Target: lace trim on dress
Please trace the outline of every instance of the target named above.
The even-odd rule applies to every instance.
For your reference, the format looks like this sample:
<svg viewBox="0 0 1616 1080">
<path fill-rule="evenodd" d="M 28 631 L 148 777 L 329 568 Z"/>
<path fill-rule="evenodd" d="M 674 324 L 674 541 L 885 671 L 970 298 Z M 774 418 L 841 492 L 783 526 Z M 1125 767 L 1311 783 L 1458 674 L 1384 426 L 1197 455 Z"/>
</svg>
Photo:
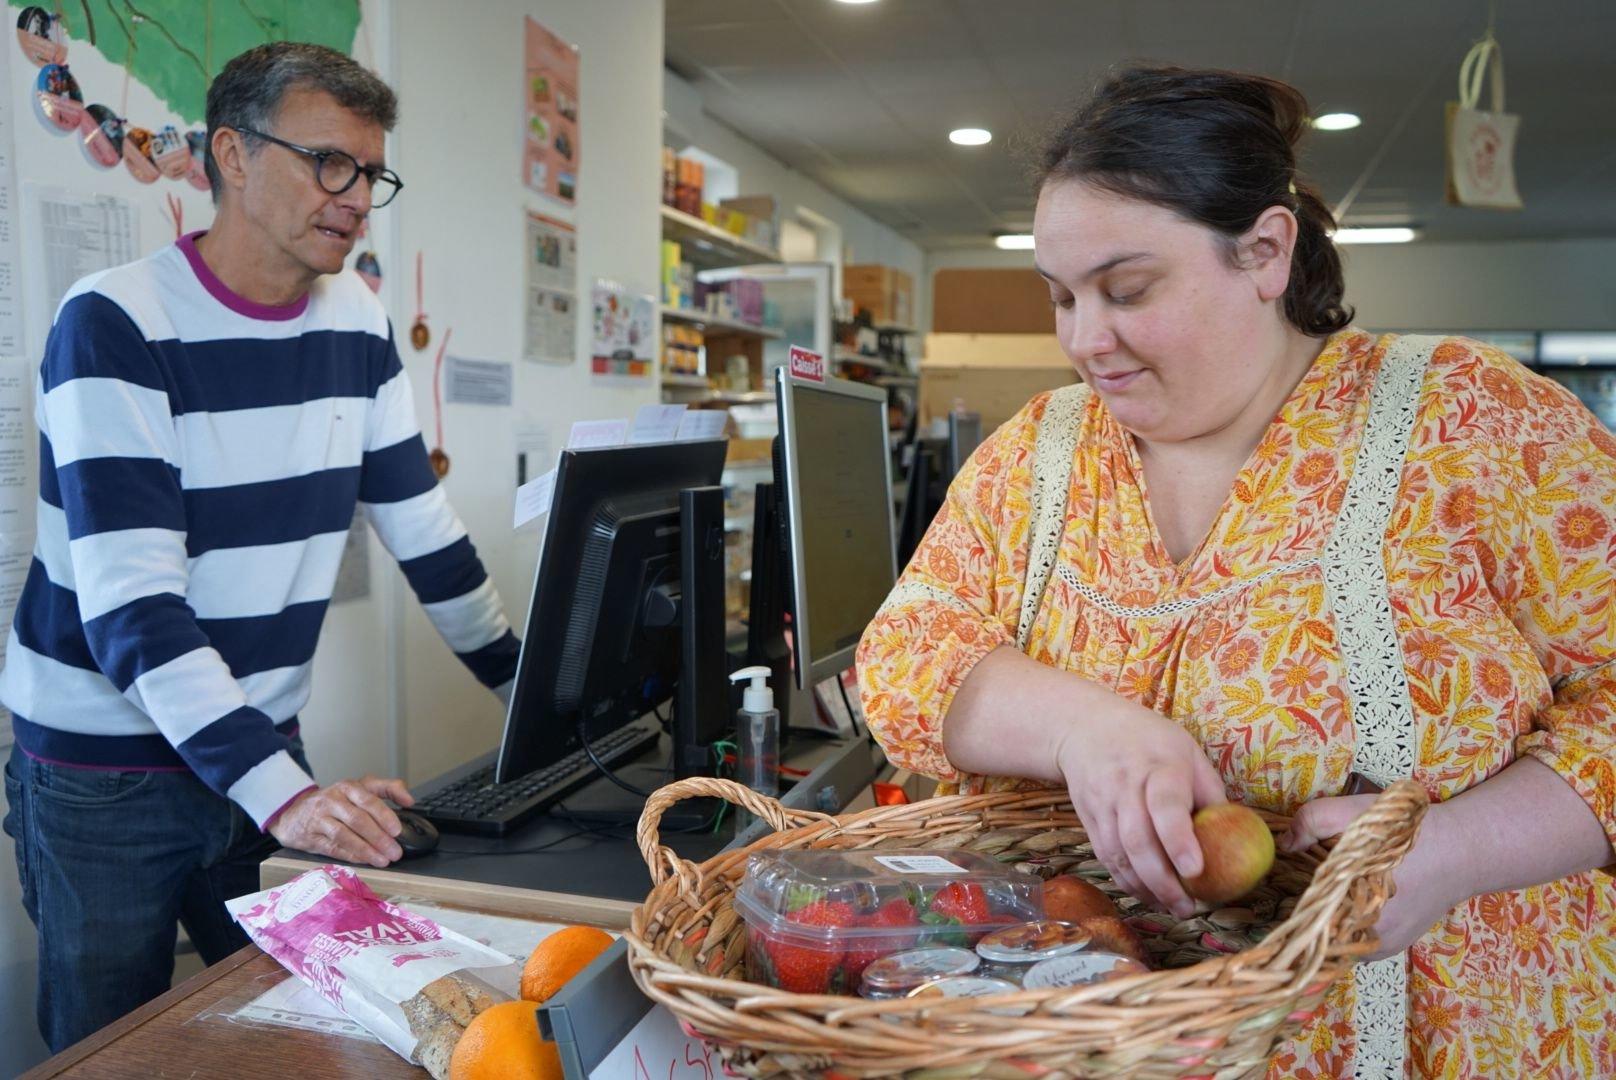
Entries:
<svg viewBox="0 0 1616 1080">
<path fill-rule="evenodd" d="M 1251 577 L 1230 583 L 1204 595 L 1171 601 L 1145 607 L 1133 607 L 1120 604 L 1078 578 L 1074 570 L 1064 563 L 1055 572 L 1070 586 L 1089 601 L 1109 614 L 1119 618 L 1142 619 L 1177 615 L 1220 600 L 1226 597 L 1255 586 L 1273 577 L 1320 564 L 1322 558 L 1313 556 L 1271 568 Z"/>
<path fill-rule="evenodd" d="M 1025 651 L 1063 536 L 1081 414 L 1091 392 L 1086 384 L 1078 383 L 1056 390 L 1049 397 L 1035 437 L 1031 502 L 1031 537 L 1017 638 L 1018 648 Z"/>
<path fill-rule="evenodd" d="M 1413 774 L 1416 729 L 1402 653 L 1393 618 L 1384 563 L 1385 535 L 1401 483 L 1409 440 L 1417 420 L 1425 371 L 1438 338 L 1404 336 L 1388 348 L 1375 379 L 1365 431 L 1339 516 L 1324 550 L 1323 571 L 1340 641 L 1355 733 L 1354 770 L 1382 785 Z M 1407 953 L 1354 967 L 1355 1080 L 1404 1080 L 1407 1054 Z"/>
<path fill-rule="evenodd" d="M 1552 688 L 1557 691 L 1581 682 L 1589 678 L 1602 673 L 1616 665 L 1616 656 L 1604 661 L 1578 670 L 1559 677 L 1551 681 Z"/>
</svg>

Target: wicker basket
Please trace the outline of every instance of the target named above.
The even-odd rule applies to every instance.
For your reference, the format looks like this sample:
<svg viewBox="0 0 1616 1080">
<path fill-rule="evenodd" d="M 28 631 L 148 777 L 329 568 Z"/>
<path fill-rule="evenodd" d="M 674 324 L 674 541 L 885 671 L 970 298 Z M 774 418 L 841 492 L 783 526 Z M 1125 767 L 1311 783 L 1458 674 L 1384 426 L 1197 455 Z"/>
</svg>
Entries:
<svg viewBox="0 0 1616 1080">
<path fill-rule="evenodd" d="M 1328 987 L 1375 947 L 1374 922 L 1392 887 L 1392 872 L 1412 845 L 1427 803 L 1423 789 L 1409 780 L 1392 785 L 1333 846 L 1280 857 L 1263 894 L 1219 918 L 1217 912 L 1185 925 L 1140 909 L 1106 878 L 1064 793 L 1047 791 L 939 798 L 840 817 L 790 810 L 731 781 L 696 778 L 672 784 L 652 794 L 637 832 L 655 886 L 633 916 L 628 939 L 631 971 L 640 988 L 710 1043 L 737 1074 L 754 1077 L 1062 1078 L 1066 1077 L 1225 1078 L 1261 1076 L 1271 1055 L 1319 1009 Z M 1142 936 L 1160 970 L 1075 989 L 1026 990 L 1002 997 L 881 1001 L 793 993 L 744 981 L 745 927 L 730 905 L 752 852 L 773 849 L 861 849 L 873 847 L 949 847 L 983 851 L 1041 874 L 1074 870 L 1107 889 Z M 682 860 L 659 842 L 658 823 L 669 805 L 696 796 L 716 796 L 754 811 L 777 831 L 742 850 L 723 853 L 698 866 Z M 1011 1018 L 987 1010 L 1016 1003 L 1032 1005 L 1031 1013 Z M 1277 835 L 1287 822 L 1268 818 Z"/>
</svg>

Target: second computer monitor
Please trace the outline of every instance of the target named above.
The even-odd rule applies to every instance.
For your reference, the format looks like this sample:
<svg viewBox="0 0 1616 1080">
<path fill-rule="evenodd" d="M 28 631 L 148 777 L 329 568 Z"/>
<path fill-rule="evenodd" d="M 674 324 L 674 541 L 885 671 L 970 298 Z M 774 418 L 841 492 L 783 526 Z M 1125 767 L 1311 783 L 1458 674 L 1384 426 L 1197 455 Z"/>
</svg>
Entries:
<svg viewBox="0 0 1616 1080">
<path fill-rule="evenodd" d="M 822 383 L 793 379 L 784 367 L 776 374 L 790 561 L 794 651 L 798 686 L 810 686 L 851 666 L 858 639 L 895 584 L 897 570 L 885 391 L 835 378 Z"/>
<path fill-rule="evenodd" d="M 957 474 L 983 439 L 981 413 L 957 411 L 950 413 L 948 441 L 949 455 L 948 480 Z"/>
</svg>

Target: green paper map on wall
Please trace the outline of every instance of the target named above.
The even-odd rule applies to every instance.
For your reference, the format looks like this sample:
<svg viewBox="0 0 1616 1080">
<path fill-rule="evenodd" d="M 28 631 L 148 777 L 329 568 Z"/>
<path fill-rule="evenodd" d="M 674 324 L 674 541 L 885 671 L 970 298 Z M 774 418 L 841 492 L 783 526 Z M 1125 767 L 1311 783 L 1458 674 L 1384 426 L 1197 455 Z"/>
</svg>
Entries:
<svg viewBox="0 0 1616 1080">
<path fill-rule="evenodd" d="M 70 40 L 69 66 L 72 62 L 71 48 L 89 42 L 112 63 L 125 66 L 132 77 L 147 87 L 189 125 L 204 122 L 206 91 L 214 75 L 233 57 L 254 46 L 277 40 L 294 40 L 326 45 L 349 54 L 360 20 L 359 0 L 62 0 L 58 5 L 46 4 L 47 9 L 61 12 Z M 118 87 L 84 89 L 102 100 L 116 96 Z M 19 0 L 9 0 L 15 10 L 29 5 Z"/>
</svg>

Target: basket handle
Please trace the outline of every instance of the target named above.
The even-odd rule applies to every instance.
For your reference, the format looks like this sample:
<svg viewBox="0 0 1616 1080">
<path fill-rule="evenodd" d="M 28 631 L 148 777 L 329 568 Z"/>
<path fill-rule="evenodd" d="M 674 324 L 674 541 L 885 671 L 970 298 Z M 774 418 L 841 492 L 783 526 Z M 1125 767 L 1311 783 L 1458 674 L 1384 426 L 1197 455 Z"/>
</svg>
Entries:
<svg viewBox="0 0 1616 1080">
<path fill-rule="evenodd" d="M 1296 939 L 1286 944 L 1286 949 L 1303 948 L 1311 938 L 1328 930 L 1335 910 L 1345 902 L 1354 883 L 1368 878 L 1373 887 L 1363 912 L 1371 927 L 1394 890 L 1391 876 L 1412 848 L 1429 804 L 1426 791 L 1418 782 L 1403 778 L 1385 789 L 1368 809 L 1347 827 L 1319 867 L 1286 925 L 1297 928 Z"/>
<path fill-rule="evenodd" d="M 661 819 L 669 807 L 687 798 L 715 797 L 750 811 L 765 821 L 777 832 L 802 825 L 836 820 L 831 815 L 788 808 L 775 799 L 764 795 L 731 780 L 703 777 L 692 777 L 663 786 L 653 792 L 647 800 L 636 830 L 637 843 L 651 875 L 653 886 L 659 885 L 671 875 L 679 878 L 683 889 L 687 891 L 698 886 L 699 874 L 695 866 L 661 844 L 659 830 Z"/>
</svg>

